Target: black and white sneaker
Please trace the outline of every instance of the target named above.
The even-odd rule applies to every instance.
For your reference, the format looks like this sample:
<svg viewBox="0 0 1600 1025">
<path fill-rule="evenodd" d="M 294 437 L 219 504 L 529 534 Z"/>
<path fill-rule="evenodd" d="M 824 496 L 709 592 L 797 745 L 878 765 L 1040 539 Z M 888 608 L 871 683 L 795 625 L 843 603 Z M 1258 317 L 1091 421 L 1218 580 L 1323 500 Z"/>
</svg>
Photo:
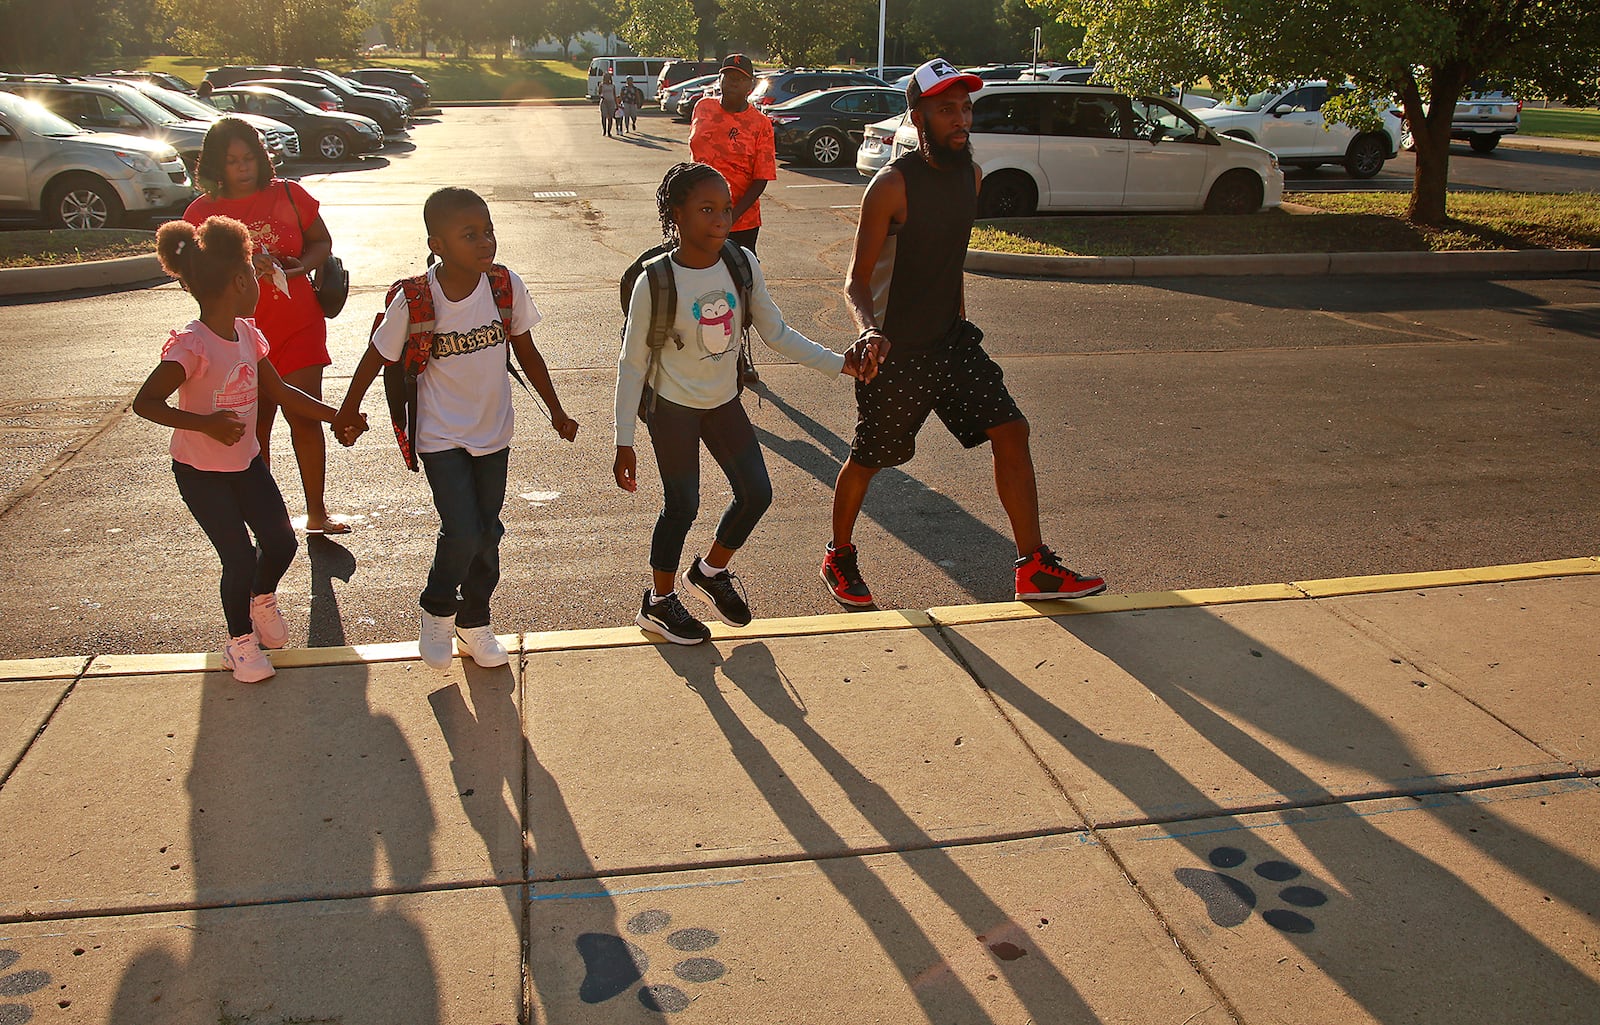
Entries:
<svg viewBox="0 0 1600 1025">
<path fill-rule="evenodd" d="M 663 637 L 674 643 L 685 645 L 698 644 L 708 639 L 710 635 L 708 628 L 685 608 L 676 593 L 652 602 L 651 591 L 647 588 L 644 593 L 640 612 L 636 618 L 636 623 L 640 628 Z"/>
<path fill-rule="evenodd" d="M 694 593 L 711 604 L 718 618 L 725 624 L 732 627 L 744 627 L 750 624 L 752 615 L 736 576 L 729 570 L 725 569 L 714 575 L 707 575 L 700 568 L 700 559 L 695 559 L 681 577 L 682 583 Z"/>
</svg>

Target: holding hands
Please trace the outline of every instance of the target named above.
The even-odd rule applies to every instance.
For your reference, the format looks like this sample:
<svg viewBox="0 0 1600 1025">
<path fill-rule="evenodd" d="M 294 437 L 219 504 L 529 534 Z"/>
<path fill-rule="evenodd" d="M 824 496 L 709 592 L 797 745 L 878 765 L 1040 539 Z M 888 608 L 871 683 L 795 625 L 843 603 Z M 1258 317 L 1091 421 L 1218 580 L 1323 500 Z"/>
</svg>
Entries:
<svg viewBox="0 0 1600 1025">
<path fill-rule="evenodd" d="M 342 408 L 330 423 L 330 429 L 338 441 L 345 447 L 352 447 L 359 437 L 368 430 L 368 421 L 366 415 L 356 410 L 347 412 Z"/>
<path fill-rule="evenodd" d="M 841 372 L 863 383 L 870 382 L 876 375 L 882 361 L 887 357 L 890 347 L 889 339 L 877 328 L 869 328 L 861 333 L 856 343 L 845 352 L 845 365 Z"/>
</svg>

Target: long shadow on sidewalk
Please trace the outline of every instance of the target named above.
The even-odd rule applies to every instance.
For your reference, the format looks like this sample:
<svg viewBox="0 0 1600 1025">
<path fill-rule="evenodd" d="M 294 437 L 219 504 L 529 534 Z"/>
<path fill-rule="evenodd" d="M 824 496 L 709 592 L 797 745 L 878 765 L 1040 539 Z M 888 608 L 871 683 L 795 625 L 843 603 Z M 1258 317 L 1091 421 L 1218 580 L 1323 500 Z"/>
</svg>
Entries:
<svg viewBox="0 0 1600 1025">
<path fill-rule="evenodd" d="M 1287 909 L 1266 910 L 1261 917 L 1299 947 L 1306 958 L 1379 1022 L 1440 1021 L 1445 1006 L 1516 1020 L 1532 1013 L 1526 986 L 1511 986 L 1503 972 L 1484 970 L 1485 950 L 1509 972 L 1537 971 L 1537 1006 L 1568 1012 L 1538 1019 L 1580 1021 L 1600 1004 L 1600 986 L 1475 889 L 1472 880 L 1386 833 L 1357 809 L 1338 802 L 1326 786 L 1240 727 L 1242 723 L 1322 762 L 1353 767 L 1374 780 L 1393 779 L 1398 767 L 1427 765 L 1380 717 L 1331 684 L 1205 610 L 1185 609 L 1144 614 L 1072 616 L 1049 620 L 1063 632 L 1063 644 L 1085 646 L 1109 659 L 1217 750 L 1300 805 L 1318 805 L 1314 824 L 1291 821 L 1284 827 L 1331 876 L 1321 888 L 1307 873 L 1294 877 L 1305 914 Z M 1214 925 L 1233 929 L 1249 919 L 1257 897 L 1244 881 L 1221 872 L 1250 863 L 1264 879 L 1287 878 L 1299 868 L 1269 841 L 1270 832 L 1242 822 L 1153 749 L 1104 737 L 1094 722 L 1079 721 L 1023 682 L 980 646 L 958 634 L 949 638 L 1006 715 L 1026 717 L 1158 823 L 1181 811 L 1184 821 L 1206 820 L 1188 831 L 1182 823 L 1168 827 L 1170 839 L 1188 849 L 1194 868 L 1176 870 L 1176 879 L 1205 901 Z M 1484 856 L 1593 919 L 1600 918 L 1600 876 L 1593 867 L 1520 828 L 1488 805 L 1446 795 L 1418 802 L 1417 809 Z M 1341 936 L 1315 931 L 1313 907 L 1322 899 L 1374 902 L 1365 909 L 1391 958 L 1374 957 L 1372 932 Z M 1487 829 L 1446 812 L 1468 805 L 1492 823 Z M 1228 662 L 1231 656 L 1254 651 L 1255 673 Z M 1037 752 L 1048 765 L 1053 752 Z"/>
<path fill-rule="evenodd" d="M 780 763 L 723 698 L 716 681 L 718 667 L 770 720 L 786 728 L 847 795 L 851 803 L 881 835 L 900 838 L 918 854 L 902 860 L 966 925 L 972 935 L 999 938 L 1028 935 L 879 785 L 866 777 L 806 721 L 806 710 L 788 683 L 765 642 L 739 644 L 724 661 L 714 645 L 659 651 L 660 655 L 701 699 L 726 737 L 732 753 L 784 825 L 807 853 L 832 855 L 850 845 L 803 795 Z M 991 1020 L 983 1005 L 954 972 L 929 972 L 946 959 L 914 917 L 863 857 L 818 857 L 814 865 L 854 909 L 901 974 L 929 1021 L 979 1023 Z M 997 960 L 994 968 L 1035 1022 L 1096 1020 L 1094 1014 L 1054 964 L 1038 959 L 1030 965 Z"/>
</svg>

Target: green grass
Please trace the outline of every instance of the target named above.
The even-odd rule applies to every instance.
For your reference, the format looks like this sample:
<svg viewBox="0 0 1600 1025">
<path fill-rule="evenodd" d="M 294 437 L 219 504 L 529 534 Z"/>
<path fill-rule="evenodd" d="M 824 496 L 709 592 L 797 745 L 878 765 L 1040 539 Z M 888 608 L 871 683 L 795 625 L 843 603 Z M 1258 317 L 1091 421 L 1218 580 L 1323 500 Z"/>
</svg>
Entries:
<svg viewBox="0 0 1600 1025">
<path fill-rule="evenodd" d="M 1313 215 L 1273 210 L 1249 217 L 1198 215 L 1133 215 L 1044 217 L 983 222 L 974 229 L 971 247 L 991 251 L 1039 255 L 1126 256 L 1323 252 L 1356 252 L 1600 247 L 1600 206 L 1593 195 L 1556 196 L 1491 193 L 1452 193 L 1449 200 L 1450 222 L 1438 229 L 1416 227 L 1403 220 L 1408 196 L 1394 193 L 1287 194 L 1286 201 L 1318 209 Z"/>
<path fill-rule="evenodd" d="M 526 60 L 508 57 L 498 64 L 489 56 L 419 58 L 412 56 L 385 54 L 353 62 L 328 64 L 336 70 L 367 66 L 395 67 L 414 72 L 429 81 L 432 98 L 443 102 L 545 98 L 578 98 L 585 95 L 588 60 L 578 65 L 558 60 Z M 184 56 L 156 56 L 143 61 L 137 69 L 167 72 L 196 85 L 203 79 L 206 69 L 218 65 L 215 59 Z"/>
<path fill-rule="evenodd" d="M 28 230 L 0 232 L 0 269 L 66 264 L 149 254 L 154 252 L 154 234 L 149 231 L 106 229 L 93 231 L 51 230 Z"/>
<path fill-rule="evenodd" d="M 1590 108 L 1563 108 L 1547 109 L 1525 106 L 1522 112 L 1519 134 L 1535 136 L 1600 141 L 1600 109 Z"/>
</svg>

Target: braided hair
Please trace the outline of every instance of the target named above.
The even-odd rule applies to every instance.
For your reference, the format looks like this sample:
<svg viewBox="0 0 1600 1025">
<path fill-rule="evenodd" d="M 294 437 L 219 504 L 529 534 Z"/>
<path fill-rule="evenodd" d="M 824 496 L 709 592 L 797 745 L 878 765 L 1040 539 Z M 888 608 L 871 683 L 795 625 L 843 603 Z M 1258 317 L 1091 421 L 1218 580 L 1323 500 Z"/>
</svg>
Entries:
<svg viewBox="0 0 1600 1025">
<path fill-rule="evenodd" d="M 681 162 L 669 169 L 657 190 L 657 203 L 664 241 L 670 245 L 676 245 L 680 242 L 678 228 L 672 217 L 673 208 L 684 203 L 690 191 L 698 184 L 714 177 L 721 178 L 721 173 L 705 163 Z"/>
</svg>

